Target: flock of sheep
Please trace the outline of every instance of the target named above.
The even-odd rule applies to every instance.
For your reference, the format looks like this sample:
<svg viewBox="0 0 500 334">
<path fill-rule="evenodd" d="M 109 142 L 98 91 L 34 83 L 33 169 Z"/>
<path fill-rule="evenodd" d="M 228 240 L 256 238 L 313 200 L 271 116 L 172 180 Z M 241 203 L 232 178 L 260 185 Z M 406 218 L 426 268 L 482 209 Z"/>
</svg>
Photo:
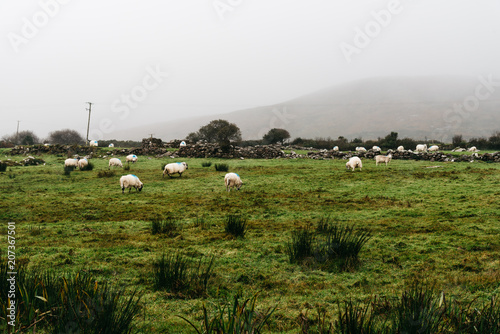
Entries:
<svg viewBox="0 0 500 334">
<path fill-rule="evenodd" d="M 123 194 L 126 187 L 130 191 L 133 187 L 138 191 L 142 191 L 143 184 L 136 175 L 131 174 L 120 177 L 120 185 Z M 166 174 L 170 177 L 178 173 L 180 177 L 184 171 L 188 169 L 187 163 L 183 162 L 172 163 L 166 164 L 163 171 L 163 178 Z M 226 173 L 224 180 L 225 187 L 229 193 L 232 188 L 240 189 L 243 183 L 239 175 L 235 173 Z M 78 168 L 83 168 L 88 164 L 88 160 L 85 158 L 81 159 L 65 159 L 65 167 L 68 166 Z M 362 162 L 359 157 L 355 156 L 350 158 L 346 164 L 346 168 L 354 171 L 356 167 L 362 170 Z M 415 152 L 434 152 L 439 150 L 439 146 L 433 145 L 428 148 L 426 144 L 420 144 L 416 146 Z M 386 167 L 392 158 L 390 152 L 388 155 L 377 155 L 374 157 L 377 167 L 379 163 L 385 163 Z M 121 160 L 117 158 L 111 158 L 109 161 L 109 166 L 123 167 Z M 138 159 L 137 155 L 131 154 L 126 157 L 126 163 L 135 163 Z M 356 152 L 367 152 L 366 148 L 362 147 L 356 147 Z M 373 146 L 371 150 L 375 152 L 382 152 L 379 146 Z M 466 151 L 473 152 L 477 152 L 476 147 L 471 147 Z M 400 152 L 404 151 L 404 146 L 399 146 L 396 150 Z M 452 151 L 458 152 L 465 151 L 465 149 L 456 149 Z M 339 150 L 338 145 L 333 148 L 334 152 Z"/>
<path fill-rule="evenodd" d="M 120 180 L 120 186 L 123 194 L 125 189 L 129 189 L 129 193 L 133 187 L 140 192 L 144 185 L 136 175 L 129 174 L 121 177 Z M 170 178 L 174 174 L 179 174 L 180 177 L 184 171 L 188 169 L 188 166 L 186 162 L 178 162 L 174 163 L 170 163 L 165 165 L 163 172 L 163 177 L 167 174 Z M 228 193 L 233 188 L 240 189 L 243 183 L 238 174 L 234 173 L 228 173 L 225 175 L 224 182 Z M 83 168 L 88 165 L 88 161 L 86 158 L 80 159 L 70 159 L 65 159 L 65 167 Z M 109 167 L 123 167 L 121 160 L 117 158 L 111 158 L 109 161 Z M 139 158 L 135 155 L 128 155 L 126 158 L 126 162 L 136 163 Z"/>
</svg>

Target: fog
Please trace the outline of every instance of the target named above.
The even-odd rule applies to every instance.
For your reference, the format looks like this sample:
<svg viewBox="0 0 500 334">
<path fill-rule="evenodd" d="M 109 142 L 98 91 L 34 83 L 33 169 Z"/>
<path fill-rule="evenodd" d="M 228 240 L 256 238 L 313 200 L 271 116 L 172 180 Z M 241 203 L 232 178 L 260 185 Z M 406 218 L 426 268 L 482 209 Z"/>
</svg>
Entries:
<svg viewBox="0 0 500 334">
<path fill-rule="evenodd" d="M 219 114 L 241 109 L 275 104 L 337 84 L 363 78 L 391 76 L 463 75 L 476 77 L 491 75 L 500 82 L 500 48 L 498 41 L 500 30 L 500 2 L 492 0 L 466 1 L 421 1 L 275 0 L 133 1 L 129 0 L 85 1 L 51 0 L 29 1 L 3 0 L 0 4 L 0 137 L 15 132 L 19 121 L 19 130 L 33 130 L 39 137 L 46 137 L 50 131 L 68 128 L 78 130 L 85 138 L 88 115 L 88 102 L 92 102 L 91 139 L 112 139 L 114 132 L 137 126 L 203 115 Z"/>
</svg>

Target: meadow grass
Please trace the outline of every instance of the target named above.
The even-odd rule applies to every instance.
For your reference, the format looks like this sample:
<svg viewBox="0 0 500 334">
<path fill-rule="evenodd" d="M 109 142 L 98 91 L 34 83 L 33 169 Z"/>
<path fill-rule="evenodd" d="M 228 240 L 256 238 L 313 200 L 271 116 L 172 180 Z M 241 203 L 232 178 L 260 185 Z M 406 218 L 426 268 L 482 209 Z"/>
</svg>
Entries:
<svg viewBox="0 0 500 334">
<path fill-rule="evenodd" d="M 7 235 L 7 222 L 16 221 L 16 259 L 30 270 L 52 269 L 55 274 L 88 272 L 101 281 L 127 287 L 128 292 L 136 291 L 141 298 L 141 316 L 133 320 L 139 333 L 191 333 L 192 327 L 180 315 L 199 326 L 204 316 L 204 305 L 224 305 L 237 294 L 247 299 L 259 292 L 256 310 L 277 307 L 263 331 L 274 333 L 297 333 L 300 328 L 299 315 L 321 308 L 335 310 L 338 303 L 348 300 L 363 301 L 370 297 L 393 298 L 401 295 L 410 280 L 416 276 L 425 277 L 451 298 L 482 303 L 500 295 L 500 208 L 498 204 L 500 176 L 500 165 L 492 163 L 448 163 L 394 160 L 387 166 L 375 166 L 375 161 L 363 160 L 363 171 L 347 171 L 343 160 L 278 159 L 274 160 L 247 159 L 230 161 L 230 172 L 237 172 L 244 182 L 241 191 L 226 193 L 224 185 L 224 174 L 201 166 L 202 159 L 161 159 L 142 157 L 126 171 L 116 167 L 109 168 L 107 159 L 91 159 L 95 169 L 88 171 L 74 171 L 64 176 L 64 157 L 45 155 L 46 166 L 8 167 L 0 176 L 0 205 L 1 235 Z M 327 215 L 332 222 L 369 232 L 371 237 L 359 254 L 359 264 L 354 271 L 328 272 L 290 262 L 286 249 L 294 231 L 316 225 Z M 152 277 L 153 263 L 164 254 L 179 254 L 195 260 L 215 258 L 205 297 L 179 299 L 164 291 L 155 289 Z M 227 215 L 245 216 L 248 221 L 245 238 L 235 238 L 224 232 Z M 178 235 L 151 234 L 151 222 L 171 217 L 179 224 Z M 190 167 L 181 177 L 163 178 L 158 165 L 176 161 L 186 161 Z M 136 174 L 144 184 L 142 192 L 121 193 L 119 177 L 126 174 Z M 98 172 L 114 170 L 115 176 L 98 178 Z M 227 163 L 227 160 L 211 159 L 215 163 Z M 339 315 L 331 313 L 331 322 Z M 23 157 L 8 157 L 19 161 Z M 203 229 L 198 218 L 203 217 Z"/>
</svg>

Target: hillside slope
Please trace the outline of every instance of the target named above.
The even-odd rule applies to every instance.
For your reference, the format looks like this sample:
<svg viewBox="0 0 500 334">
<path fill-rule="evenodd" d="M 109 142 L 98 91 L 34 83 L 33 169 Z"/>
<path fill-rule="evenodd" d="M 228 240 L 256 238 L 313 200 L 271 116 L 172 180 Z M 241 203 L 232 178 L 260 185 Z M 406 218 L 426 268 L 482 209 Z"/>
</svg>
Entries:
<svg viewBox="0 0 500 334">
<path fill-rule="evenodd" d="M 122 134 L 116 133 L 117 137 L 122 136 L 142 138 L 145 133 L 153 133 L 164 140 L 184 138 L 188 133 L 194 131 L 211 120 L 221 118 L 235 123 L 240 127 L 244 139 L 259 139 L 270 129 L 275 127 L 287 129 L 293 138 L 338 137 L 372 139 L 383 136 L 392 131 L 398 132 L 400 137 L 409 137 L 417 139 L 431 138 L 449 142 L 454 134 L 462 134 L 465 138 L 484 136 L 489 136 L 493 131 L 500 130 L 500 89 L 486 87 L 479 78 L 459 77 L 388 77 L 365 79 L 331 87 L 274 105 L 235 111 L 231 113 L 164 122 L 130 129 Z"/>
</svg>

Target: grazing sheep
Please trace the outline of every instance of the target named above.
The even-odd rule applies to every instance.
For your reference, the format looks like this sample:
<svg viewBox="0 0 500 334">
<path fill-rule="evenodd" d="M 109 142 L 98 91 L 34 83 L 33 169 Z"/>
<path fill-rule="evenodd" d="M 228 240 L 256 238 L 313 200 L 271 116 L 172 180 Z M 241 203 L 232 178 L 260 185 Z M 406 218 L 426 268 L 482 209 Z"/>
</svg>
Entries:
<svg viewBox="0 0 500 334">
<path fill-rule="evenodd" d="M 89 145 L 92 147 L 96 147 L 98 146 L 98 142 L 97 140 L 94 140 L 90 141 Z"/>
<path fill-rule="evenodd" d="M 471 152 L 475 152 L 480 151 L 474 146 L 471 147 L 466 151 Z"/>
<path fill-rule="evenodd" d="M 440 148 L 436 145 L 433 145 L 429 147 L 428 151 L 431 152 L 438 151 L 439 149 Z"/>
<path fill-rule="evenodd" d="M 117 158 L 111 158 L 109 161 L 109 167 L 115 166 L 119 167 L 123 167 L 121 160 Z"/>
<path fill-rule="evenodd" d="M 356 147 L 356 151 L 359 152 L 366 152 L 366 149 L 363 147 Z"/>
<path fill-rule="evenodd" d="M 137 176 L 132 174 L 127 174 L 129 175 L 125 175 L 120 178 L 120 184 L 123 194 L 125 188 L 129 188 L 129 192 L 130 192 L 132 187 L 136 189 L 136 190 L 140 192 L 143 188 L 143 184 Z"/>
<path fill-rule="evenodd" d="M 386 165 L 391 161 L 392 157 L 391 153 L 386 156 L 380 155 L 375 156 L 376 166 L 378 166 L 379 162 L 383 163 L 384 161 Z"/>
<path fill-rule="evenodd" d="M 188 170 L 188 165 L 184 162 L 178 162 L 176 163 L 172 163 L 165 165 L 165 167 L 163 173 L 163 177 L 164 177 L 166 173 L 169 177 L 172 177 L 172 174 L 179 173 L 180 176 L 182 176 L 182 174 L 187 168 Z"/>
<path fill-rule="evenodd" d="M 381 148 L 377 146 L 373 146 L 372 149 L 374 152 L 381 152 Z"/>
<path fill-rule="evenodd" d="M 110 147 L 111 147 L 111 148 L 115 146 L 113 145 L 115 144 L 111 143 L 107 146 Z"/>
<path fill-rule="evenodd" d="M 136 155 L 132 154 L 130 156 L 129 154 L 126 158 L 126 162 L 130 162 L 135 163 L 137 160 L 138 159 Z"/>
<path fill-rule="evenodd" d="M 78 163 L 79 159 L 75 159 L 69 158 L 70 159 L 66 159 L 65 162 L 64 166 L 67 167 L 73 167 L 77 168 L 78 167 Z"/>
<path fill-rule="evenodd" d="M 456 147 L 458 148 L 455 148 L 451 151 L 454 152 L 462 152 L 467 150 L 464 148 Z"/>
<path fill-rule="evenodd" d="M 186 145 L 185 141 L 181 141 L 180 145 L 178 146 L 182 147 L 186 146 Z"/>
<path fill-rule="evenodd" d="M 86 158 L 78 160 L 78 166 L 81 170 L 82 169 L 86 166 L 88 165 L 88 160 Z"/>
<path fill-rule="evenodd" d="M 339 151 L 339 147 L 338 146 L 334 146 L 333 149 L 333 151 Z"/>
<path fill-rule="evenodd" d="M 399 146 L 397 149 L 398 152 L 403 152 L 404 151 L 404 147 L 403 146 Z"/>
<path fill-rule="evenodd" d="M 356 170 L 355 169 L 355 167 L 359 167 L 360 171 L 362 170 L 362 160 L 357 157 L 351 157 L 347 163 L 346 162 L 346 167 L 347 169 L 352 168 L 352 171 Z"/>
<path fill-rule="evenodd" d="M 231 189 L 232 188 L 236 187 L 237 190 L 240 190 L 241 187 L 243 182 L 242 181 L 239 175 L 235 173 L 227 173 L 224 178 L 224 182 L 226 187 L 226 189 L 229 193 Z"/>
<path fill-rule="evenodd" d="M 427 150 L 427 144 L 418 144 L 416 147 L 415 153 L 416 152 L 426 152 Z"/>
</svg>

